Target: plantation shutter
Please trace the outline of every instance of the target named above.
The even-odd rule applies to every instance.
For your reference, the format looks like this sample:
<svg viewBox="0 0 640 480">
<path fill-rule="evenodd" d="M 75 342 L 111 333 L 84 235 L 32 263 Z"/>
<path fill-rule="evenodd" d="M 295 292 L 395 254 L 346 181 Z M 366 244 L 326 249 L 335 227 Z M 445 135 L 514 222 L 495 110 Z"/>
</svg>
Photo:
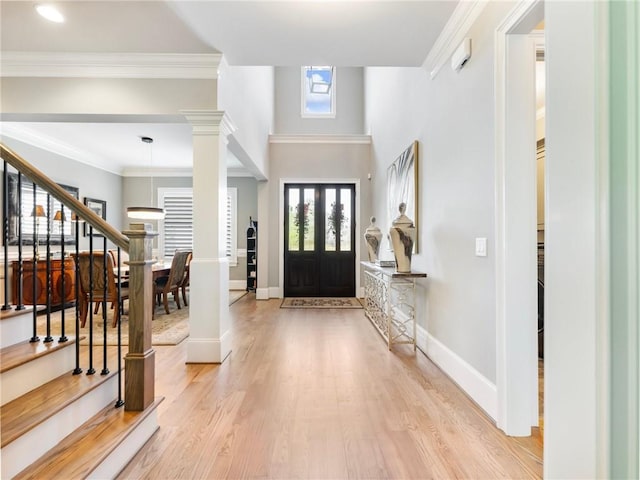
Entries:
<svg viewBox="0 0 640 480">
<path fill-rule="evenodd" d="M 176 250 L 192 250 L 193 246 L 193 195 L 191 189 L 181 189 L 173 191 L 170 189 L 165 189 L 163 199 L 163 206 L 165 213 L 163 231 L 163 250 L 161 253 L 164 258 L 169 258 L 173 257 Z"/>
<path fill-rule="evenodd" d="M 228 187 L 227 190 L 226 226 L 226 233 L 225 240 L 226 238 L 225 252 L 229 260 L 231 266 L 237 266 L 237 229 L 236 227 L 237 189 L 233 187 Z"/>
<path fill-rule="evenodd" d="M 186 188 L 161 188 L 159 192 L 161 205 L 165 212 L 165 217 L 160 228 L 160 247 L 162 257 L 166 259 L 173 257 L 176 249 L 183 250 L 192 250 L 193 246 L 193 196 L 192 189 Z M 225 253 L 229 260 L 231 266 L 237 265 L 237 238 L 236 229 L 237 188 L 227 188 L 226 214 L 225 221 L 226 225 L 225 234 Z"/>
</svg>

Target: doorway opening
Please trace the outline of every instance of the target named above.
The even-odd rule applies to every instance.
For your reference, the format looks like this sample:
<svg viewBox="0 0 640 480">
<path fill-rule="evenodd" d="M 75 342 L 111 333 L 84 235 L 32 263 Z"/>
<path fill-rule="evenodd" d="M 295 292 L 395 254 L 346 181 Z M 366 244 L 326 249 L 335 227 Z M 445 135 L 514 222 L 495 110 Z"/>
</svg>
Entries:
<svg viewBox="0 0 640 480">
<path fill-rule="evenodd" d="M 355 184 L 309 184 L 286 183 L 284 189 L 284 297 L 354 297 L 356 293 L 356 211 Z"/>
</svg>

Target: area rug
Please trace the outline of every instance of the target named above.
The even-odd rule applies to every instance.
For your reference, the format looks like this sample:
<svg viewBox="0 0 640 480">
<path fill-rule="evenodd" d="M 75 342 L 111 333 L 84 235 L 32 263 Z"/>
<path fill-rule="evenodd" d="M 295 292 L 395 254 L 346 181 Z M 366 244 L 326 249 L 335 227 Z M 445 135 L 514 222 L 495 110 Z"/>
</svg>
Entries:
<svg viewBox="0 0 640 480">
<path fill-rule="evenodd" d="M 361 303 L 357 298 L 343 297 L 290 297 L 288 298 L 284 298 L 280 308 L 363 308 Z"/>
<path fill-rule="evenodd" d="M 166 314 L 163 307 L 157 306 L 155 314 L 155 318 L 152 322 L 152 345 L 177 345 L 189 336 L 189 307 L 182 305 L 182 309 L 177 309 L 174 304 L 170 303 L 170 313 Z M 93 345 L 104 345 L 104 325 L 101 308 L 98 314 L 94 314 Z M 109 309 L 107 315 L 107 345 L 117 345 L 117 328 L 112 327 L 113 310 Z M 128 345 L 128 339 L 129 319 L 127 314 L 129 302 L 125 301 L 125 313 L 121 319 L 122 345 Z M 71 307 L 65 311 L 66 330 L 68 334 L 75 321 L 75 308 Z M 52 331 L 54 335 L 60 330 L 61 312 L 57 311 L 51 314 Z M 229 304 L 235 303 L 247 293 L 246 291 L 229 291 Z M 88 344 L 89 332 L 89 317 L 86 326 L 80 330 L 80 335 L 86 337 L 80 344 Z M 43 332 L 46 319 L 46 315 L 38 316 L 39 332 Z"/>
</svg>

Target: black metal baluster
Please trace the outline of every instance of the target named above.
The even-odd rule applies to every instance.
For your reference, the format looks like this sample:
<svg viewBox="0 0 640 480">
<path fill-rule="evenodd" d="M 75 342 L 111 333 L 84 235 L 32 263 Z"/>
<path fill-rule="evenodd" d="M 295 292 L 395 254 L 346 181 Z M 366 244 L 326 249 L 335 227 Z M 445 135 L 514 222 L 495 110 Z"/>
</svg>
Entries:
<svg viewBox="0 0 640 480">
<path fill-rule="evenodd" d="M 124 405 L 124 401 L 122 397 L 122 346 L 121 323 L 123 308 L 121 311 L 121 283 L 120 279 L 122 278 L 121 265 L 121 250 L 118 246 L 117 251 L 117 307 L 119 310 L 119 320 L 117 324 L 117 350 L 118 386 L 118 398 L 114 407 L 118 408 Z"/>
<path fill-rule="evenodd" d="M 33 251 L 32 274 L 32 302 L 33 310 L 32 314 L 33 330 L 33 334 L 30 340 L 31 343 L 39 342 L 39 338 L 37 335 L 37 289 L 38 277 L 37 273 L 38 263 L 38 244 L 39 240 L 38 235 L 38 224 L 39 220 L 37 208 L 37 199 L 36 184 L 33 182 L 33 208 L 32 212 L 33 222 Z"/>
<path fill-rule="evenodd" d="M 22 205 L 22 176 L 20 172 L 18 172 L 17 188 L 18 192 L 18 264 L 17 299 L 17 303 L 16 310 L 25 310 L 23 295 L 23 284 L 24 270 L 22 250 L 22 220 L 23 216 Z"/>
<path fill-rule="evenodd" d="M 107 260 L 107 238 L 103 236 L 103 300 L 102 304 L 103 312 L 103 368 L 100 375 L 106 375 L 110 372 L 107 366 L 107 327 L 108 329 L 107 315 L 108 303 L 107 298 L 108 290 L 110 286 L 108 283 Z M 115 309 L 114 314 L 115 316 Z"/>
<path fill-rule="evenodd" d="M 93 249 L 93 227 L 89 225 L 89 299 L 88 307 L 89 319 L 89 368 L 87 371 L 87 375 L 95 374 L 95 370 L 93 367 L 93 293 L 94 289 L 93 264 L 94 260 Z"/>
<path fill-rule="evenodd" d="M 61 204 L 60 215 L 59 219 L 60 223 L 61 259 L 61 275 L 60 294 L 62 303 L 61 318 L 61 331 L 59 341 L 61 344 L 69 340 L 65 333 L 66 292 L 65 285 L 65 265 L 66 261 L 65 254 L 65 237 L 64 226 L 65 216 L 64 205 Z"/>
<path fill-rule="evenodd" d="M 75 222 L 75 286 L 75 333 L 76 342 L 75 343 L 75 359 L 76 365 L 73 374 L 77 375 L 83 372 L 80 366 L 80 313 L 78 308 L 80 303 L 79 300 L 80 296 L 79 285 L 80 281 L 79 264 L 79 228 L 80 218 L 72 211 L 72 222 Z"/>
<path fill-rule="evenodd" d="M 11 306 L 9 302 L 9 273 L 8 250 L 9 225 L 8 214 L 9 197 L 8 194 L 8 173 L 7 171 L 8 165 L 5 159 L 3 162 L 3 242 L 4 266 L 3 264 L 4 272 L 4 303 L 0 310 L 4 311 L 11 310 Z"/>
<path fill-rule="evenodd" d="M 46 308 L 46 336 L 43 343 L 49 343 L 55 341 L 51 335 L 51 315 L 52 293 L 52 283 L 51 260 L 51 196 L 47 193 L 46 227 L 47 225 L 46 238 Z"/>
</svg>

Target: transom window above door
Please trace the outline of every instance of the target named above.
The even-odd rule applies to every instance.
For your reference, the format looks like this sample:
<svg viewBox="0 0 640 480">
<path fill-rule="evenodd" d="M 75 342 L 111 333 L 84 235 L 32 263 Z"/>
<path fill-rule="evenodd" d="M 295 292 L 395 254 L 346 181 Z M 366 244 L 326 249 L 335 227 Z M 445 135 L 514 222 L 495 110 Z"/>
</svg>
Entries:
<svg viewBox="0 0 640 480">
<path fill-rule="evenodd" d="M 335 118 L 335 101 L 336 69 L 332 66 L 302 66 L 301 85 L 301 113 L 303 118 Z"/>
</svg>

